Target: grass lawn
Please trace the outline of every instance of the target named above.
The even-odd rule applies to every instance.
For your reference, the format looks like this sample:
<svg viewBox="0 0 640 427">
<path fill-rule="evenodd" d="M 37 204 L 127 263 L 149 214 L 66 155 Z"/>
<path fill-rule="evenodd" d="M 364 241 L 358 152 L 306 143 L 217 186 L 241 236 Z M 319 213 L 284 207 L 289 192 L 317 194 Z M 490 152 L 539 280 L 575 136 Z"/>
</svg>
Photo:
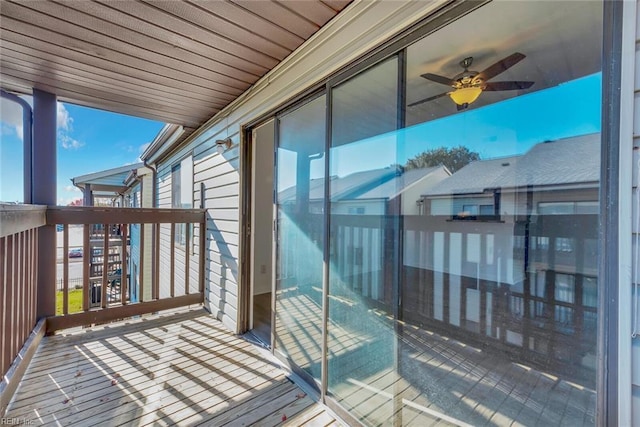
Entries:
<svg viewBox="0 0 640 427">
<path fill-rule="evenodd" d="M 68 312 L 71 313 L 78 312 L 82 311 L 82 289 L 69 290 Z M 63 311 L 63 291 L 56 292 L 56 315 L 61 315 Z"/>
</svg>

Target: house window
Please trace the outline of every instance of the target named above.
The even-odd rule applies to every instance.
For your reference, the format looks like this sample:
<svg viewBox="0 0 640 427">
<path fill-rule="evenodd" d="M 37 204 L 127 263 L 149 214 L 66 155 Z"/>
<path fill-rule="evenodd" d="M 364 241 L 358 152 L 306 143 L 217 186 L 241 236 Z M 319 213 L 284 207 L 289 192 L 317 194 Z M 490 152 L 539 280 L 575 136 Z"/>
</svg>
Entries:
<svg viewBox="0 0 640 427">
<path fill-rule="evenodd" d="M 477 216 L 478 214 L 478 205 L 464 205 L 463 204 L 462 215 L 467 216 Z"/>
<path fill-rule="evenodd" d="M 193 207 L 193 161 L 192 156 L 188 156 L 172 167 L 171 172 L 171 186 L 172 208 L 189 209 Z M 186 224 L 176 224 L 175 243 L 184 246 L 186 243 L 186 233 L 190 232 L 190 227 L 186 227 Z"/>
<path fill-rule="evenodd" d="M 479 208 L 479 213 L 481 216 L 485 216 L 494 215 L 494 206 L 492 205 L 480 205 Z"/>
<path fill-rule="evenodd" d="M 542 202 L 538 203 L 538 213 L 541 215 L 562 215 L 585 214 L 598 214 L 599 204 L 597 201 L 578 201 L 576 202 Z"/>
<path fill-rule="evenodd" d="M 365 212 L 365 207 L 361 206 L 352 206 L 348 208 L 348 214 L 351 215 L 363 215 Z"/>
</svg>

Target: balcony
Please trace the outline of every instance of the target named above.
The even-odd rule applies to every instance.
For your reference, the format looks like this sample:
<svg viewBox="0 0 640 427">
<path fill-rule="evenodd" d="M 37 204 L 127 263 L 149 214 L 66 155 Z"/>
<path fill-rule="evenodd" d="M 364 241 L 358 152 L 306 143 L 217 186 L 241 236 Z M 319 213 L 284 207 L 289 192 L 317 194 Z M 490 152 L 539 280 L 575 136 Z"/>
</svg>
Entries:
<svg viewBox="0 0 640 427">
<path fill-rule="evenodd" d="M 0 205 L 0 294 L 3 310 L 0 316 L 2 417 L 13 422 L 65 425 L 174 425 L 178 423 L 214 425 L 271 425 L 290 424 L 338 425 L 338 420 L 293 383 L 287 371 L 265 350 L 231 334 L 204 309 L 204 254 L 206 214 L 203 210 L 72 208 L 14 205 Z M 59 258 L 61 277 L 42 280 L 38 252 L 41 230 L 58 225 L 62 248 L 43 261 L 54 263 Z M 70 236 L 81 234 L 83 251 L 81 289 L 70 287 Z M 39 316 L 38 296 L 55 297 L 57 301 L 45 301 L 45 305 L 56 308 L 56 315 Z M 81 294 L 79 308 L 72 304 L 74 291 Z M 93 232 L 97 228 L 115 231 L 102 233 L 100 239 Z M 130 266 L 140 266 L 139 270 L 131 272 Z M 196 238 L 201 244 L 191 245 Z"/>
</svg>

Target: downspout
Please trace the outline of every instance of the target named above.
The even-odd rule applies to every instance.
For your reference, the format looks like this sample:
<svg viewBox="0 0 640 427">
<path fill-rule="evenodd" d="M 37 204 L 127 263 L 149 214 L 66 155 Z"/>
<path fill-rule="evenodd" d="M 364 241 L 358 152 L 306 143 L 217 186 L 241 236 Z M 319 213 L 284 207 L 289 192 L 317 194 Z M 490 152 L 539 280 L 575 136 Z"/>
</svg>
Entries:
<svg viewBox="0 0 640 427">
<path fill-rule="evenodd" d="M 159 207 L 156 199 L 157 189 L 157 184 L 156 180 L 157 176 L 157 170 L 155 166 L 150 166 L 152 165 L 148 164 L 146 159 L 143 160 L 143 165 L 148 168 L 152 171 L 152 196 L 153 206 L 155 207 Z"/>
<path fill-rule="evenodd" d="M 22 107 L 23 111 L 23 170 L 23 203 L 28 204 L 32 204 L 32 132 L 33 116 L 31 107 L 24 99 L 0 89 L 0 95 L 1 97 L 17 103 Z"/>
</svg>

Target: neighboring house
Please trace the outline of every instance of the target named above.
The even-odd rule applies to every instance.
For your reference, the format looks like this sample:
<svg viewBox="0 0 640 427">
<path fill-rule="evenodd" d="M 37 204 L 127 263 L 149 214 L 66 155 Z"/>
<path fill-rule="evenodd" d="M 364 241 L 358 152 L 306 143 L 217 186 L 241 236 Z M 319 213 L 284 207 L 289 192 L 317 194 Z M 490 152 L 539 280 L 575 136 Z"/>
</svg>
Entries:
<svg viewBox="0 0 640 427">
<path fill-rule="evenodd" d="M 73 178 L 73 183 L 83 191 L 85 200 L 90 203 L 97 199 L 105 199 L 110 201 L 110 205 L 129 208 L 145 208 L 154 207 L 154 171 L 141 163 L 137 163 Z M 152 295 L 152 265 L 151 261 L 153 250 L 153 224 L 137 224 L 130 224 L 128 239 L 129 244 L 127 257 L 128 263 L 128 297 L 131 302 L 146 301 L 150 300 Z M 101 250 L 102 242 L 102 229 L 99 225 L 92 232 L 96 237 L 92 246 L 92 251 Z M 96 259 L 92 282 L 96 287 L 100 280 L 101 271 L 100 258 Z M 164 286 L 160 291 L 162 295 L 168 294 L 168 286 Z M 114 265 L 113 271 L 118 270 L 119 265 Z M 115 242 L 116 236 L 112 235 L 111 239 Z M 144 246 L 144 257 L 140 252 Z M 140 295 L 140 289 L 143 289 L 144 295 Z M 140 231 L 144 226 L 144 236 Z M 144 245 L 141 245 L 141 239 L 144 239 Z M 113 274 L 111 280 L 117 280 Z"/>
<path fill-rule="evenodd" d="M 125 180 L 131 171 L 143 167 L 143 163 L 121 166 L 72 178 L 73 185 L 81 189 L 83 193 L 83 206 L 93 206 L 95 198 L 105 198 L 111 200 L 113 206 L 123 206 L 122 194 L 127 190 L 127 185 L 125 185 Z"/>
<path fill-rule="evenodd" d="M 102 280 L 103 260 L 103 243 L 105 238 L 109 239 L 108 261 L 109 265 L 108 275 L 110 286 L 125 283 L 132 301 L 137 301 L 137 278 L 131 274 L 133 264 L 139 264 L 139 254 L 137 250 L 137 244 L 132 248 L 127 247 L 123 248 L 120 225 L 112 225 L 110 230 L 104 230 L 103 225 L 92 225 L 90 233 L 89 253 L 84 255 L 90 257 L 89 273 L 92 296 L 91 301 L 92 305 L 99 305 L 99 297 Z M 148 169 L 141 163 L 127 165 L 72 178 L 73 184 L 82 190 L 84 205 L 89 206 L 97 205 L 101 199 L 109 201 L 108 206 L 117 207 L 126 207 L 133 203 L 142 201 L 139 190 L 131 196 L 131 184 L 138 181 L 131 179 L 139 174 L 143 176 Z M 125 252 L 129 265 L 127 278 L 122 279 L 122 260 Z M 149 176 L 147 180 L 147 187 L 152 189 L 152 181 Z"/>
<path fill-rule="evenodd" d="M 145 259 L 150 260 L 152 255 L 152 224 L 131 224 L 129 228 L 129 239 L 130 243 L 129 264 L 128 270 L 130 278 L 129 283 L 129 297 L 132 302 L 143 300 L 149 300 L 151 297 L 151 284 L 152 274 L 151 263 L 147 262 L 142 264 L 140 259 Z M 125 207 L 136 208 L 146 208 L 153 207 L 153 190 L 154 186 L 153 179 L 153 171 L 149 168 L 143 166 L 130 171 L 124 181 L 127 189 L 123 194 L 124 197 Z M 144 257 L 141 258 L 141 227 L 145 228 L 144 238 L 145 242 L 144 247 Z M 139 295 L 141 276 L 143 283 L 144 296 Z"/>
<path fill-rule="evenodd" d="M 400 213 L 406 215 L 415 215 L 419 213 L 419 204 L 420 196 L 424 191 L 434 187 L 452 174 L 443 166 L 436 167 L 405 170 L 400 167 L 397 172 L 387 179 L 374 187 L 349 194 L 340 195 L 332 199 L 331 209 L 333 214 L 366 215 L 387 215 Z"/>
</svg>

